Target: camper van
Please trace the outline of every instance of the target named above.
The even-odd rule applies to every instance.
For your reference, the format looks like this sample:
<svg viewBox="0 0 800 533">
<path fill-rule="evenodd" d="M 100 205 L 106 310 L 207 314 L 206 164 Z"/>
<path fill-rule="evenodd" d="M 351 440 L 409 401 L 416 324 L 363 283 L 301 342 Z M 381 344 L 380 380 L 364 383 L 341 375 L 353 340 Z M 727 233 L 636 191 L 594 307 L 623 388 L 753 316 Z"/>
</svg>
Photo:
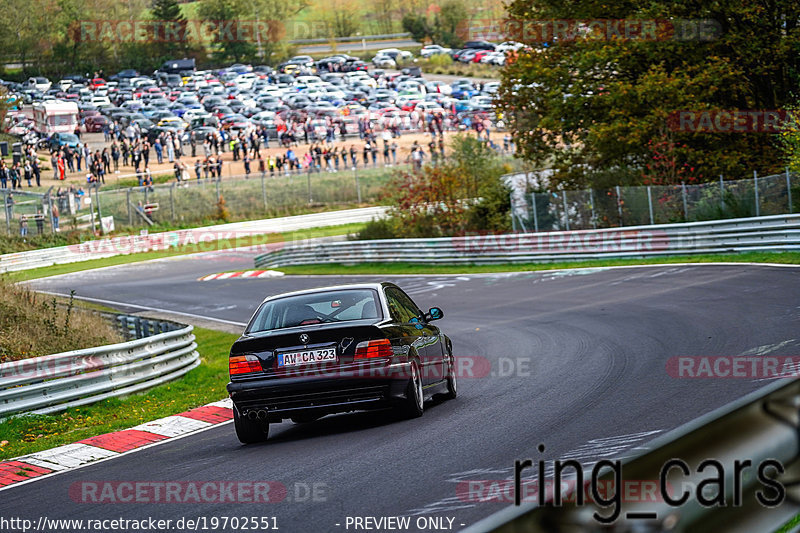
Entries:
<svg viewBox="0 0 800 533">
<path fill-rule="evenodd" d="M 33 107 L 34 131 L 43 136 L 48 136 L 54 133 L 73 133 L 77 127 L 79 110 L 77 104 L 73 102 L 62 102 L 52 101 L 50 102 L 36 103 Z"/>
</svg>

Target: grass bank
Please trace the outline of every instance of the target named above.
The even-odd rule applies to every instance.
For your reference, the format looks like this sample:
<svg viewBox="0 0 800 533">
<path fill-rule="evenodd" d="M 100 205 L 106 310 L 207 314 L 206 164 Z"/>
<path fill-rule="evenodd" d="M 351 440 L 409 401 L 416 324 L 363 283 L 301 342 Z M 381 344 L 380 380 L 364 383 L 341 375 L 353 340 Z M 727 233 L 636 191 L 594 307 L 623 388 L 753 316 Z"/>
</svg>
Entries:
<svg viewBox="0 0 800 533">
<path fill-rule="evenodd" d="M 686 255 L 657 258 L 617 259 L 545 263 L 475 265 L 431 265 L 407 263 L 368 263 L 348 265 L 336 264 L 304 265 L 279 267 L 278 270 L 291 275 L 333 275 L 374 274 L 389 275 L 412 274 L 455 274 L 538 271 L 613 266 L 646 265 L 682 263 L 737 262 L 800 264 L 800 252 L 750 252 L 738 254 L 720 254 Z"/>
<path fill-rule="evenodd" d="M 6 278 L 12 281 L 22 281 L 104 267 L 195 253 L 221 250 L 246 245 L 265 245 L 280 242 L 290 243 L 299 240 L 322 237 L 344 235 L 358 232 L 364 226 L 362 222 L 342 225 L 308 229 L 291 232 L 267 234 L 248 238 L 247 242 L 223 240 L 212 242 L 189 244 L 161 251 L 153 251 L 60 265 L 56 265 L 5 274 Z"/>
<path fill-rule="evenodd" d="M 123 340 L 120 334 L 109 324 L 95 314 L 75 306 L 73 301 L 69 300 L 66 305 L 59 305 L 57 299 L 37 293 L 23 286 L 15 285 L 0 277 L 0 363 L 107 344 L 112 344 Z"/>
<path fill-rule="evenodd" d="M 208 403 L 226 398 L 225 386 L 228 381 L 228 352 L 237 335 L 198 328 L 194 328 L 202 364 L 179 380 L 158 386 L 143 393 L 121 398 L 112 398 L 91 405 L 69 409 L 59 414 L 15 417 L 0 423 L 0 461 L 70 443 L 93 436 L 127 428 L 159 418 L 175 414 Z"/>
</svg>

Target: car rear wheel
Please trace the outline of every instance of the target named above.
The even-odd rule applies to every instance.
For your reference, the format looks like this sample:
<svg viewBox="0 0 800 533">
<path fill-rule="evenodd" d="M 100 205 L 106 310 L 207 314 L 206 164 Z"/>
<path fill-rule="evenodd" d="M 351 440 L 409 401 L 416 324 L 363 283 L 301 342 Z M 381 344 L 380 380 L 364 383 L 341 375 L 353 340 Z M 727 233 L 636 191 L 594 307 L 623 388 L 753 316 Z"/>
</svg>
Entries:
<svg viewBox="0 0 800 533">
<path fill-rule="evenodd" d="M 236 407 L 234 407 L 234 425 L 236 434 L 241 443 L 248 444 L 262 442 L 268 439 L 269 426 L 268 422 L 260 420 L 250 420 L 241 415 Z"/>
<path fill-rule="evenodd" d="M 406 393 L 406 398 L 400 407 L 400 411 L 405 418 L 416 418 L 422 416 L 424 408 L 424 400 L 421 377 L 418 364 L 416 360 L 411 360 L 411 376 L 408 383 Z"/>
</svg>

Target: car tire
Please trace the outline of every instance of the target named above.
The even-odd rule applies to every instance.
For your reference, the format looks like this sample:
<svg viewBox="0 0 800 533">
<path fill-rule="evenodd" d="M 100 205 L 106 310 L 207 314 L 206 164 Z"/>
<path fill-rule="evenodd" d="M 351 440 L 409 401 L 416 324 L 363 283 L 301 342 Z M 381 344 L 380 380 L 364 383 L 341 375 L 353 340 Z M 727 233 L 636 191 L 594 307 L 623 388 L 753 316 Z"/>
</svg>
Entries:
<svg viewBox="0 0 800 533">
<path fill-rule="evenodd" d="M 449 352 L 447 361 L 448 367 L 448 373 L 446 383 L 447 391 L 444 397 L 447 399 L 455 399 L 457 396 L 457 380 L 455 363 L 454 356 Z"/>
<path fill-rule="evenodd" d="M 251 421 L 240 415 L 239 411 L 234 405 L 234 426 L 237 437 L 242 444 L 251 444 L 266 441 L 268 437 L 269 425 L 267 422 L 257 421 Z"/>
<path fill-rule="evenodd" d="M 404 418 L 417 418 L 423 415 L 424 407 L 424 399 L 421 376 L 417 360 L 412 360 L 410 365 L 411 375 L 406 388 L 406 398 L 400 406 L 400 412 Z"/>
</svg>

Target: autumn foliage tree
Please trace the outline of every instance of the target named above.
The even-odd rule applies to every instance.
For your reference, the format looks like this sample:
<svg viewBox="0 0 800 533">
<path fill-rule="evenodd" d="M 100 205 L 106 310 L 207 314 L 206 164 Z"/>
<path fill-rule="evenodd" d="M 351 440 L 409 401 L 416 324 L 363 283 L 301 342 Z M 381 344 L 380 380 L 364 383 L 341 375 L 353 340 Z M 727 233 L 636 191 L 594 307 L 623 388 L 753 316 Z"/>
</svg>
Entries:
<svg viewBox="0 0 800 533">
<path fill-rule="evenodd" d="M 458 135 L 451 142 L 451 155 L 449 159 L 434 165 L 428 165 L 417 171 L 399 172 L 386 188 L 386 195 L 393 200 L 393 207 L 387 219 L 370 224 L 359 236 L 363 239 L 411 237 L 437 237 L 459 235 L 481 231 L 508 231 L 510 227 L 510 192 L 500 176 L 510 171 L 486 144 L 472 136 Z"/>
<path fill-rule="evenodd" d="M 667 169 L 653 168 L 653 146 L 662 143 L 670 116 L 681 110 L 783 110 L 797 89 L 800 70 L 800 4 L 794 0 L 757 0 L 742 2 L 735 0 L 674 2 L 670 0 L 601 2 L 590 0 L 513 0 L 509 5 L 509 17 L 523 30 L 516 36 L 525 40 L 530 50 L 524 50 L 504 69 L 500 100 L 522 157 L 555 168 L 554 185 L 603 187 L 640 184 Z M 784 165 L 774 133 L 715 133 L 671 130 L 670 141 L 679 168 L 694 168 L 693 175 L 715 180 L 721 173 L 730 178 L 777 171 Z M 582 31 L 558 40 L 535 31 L 535 21 L 577 21 L 605 21 L 597 31 L 582 27 Z M 658 21 L 658 31 L 649 36 L 627 38 L 604 30 L 610 21 Z"/>
</svg>

